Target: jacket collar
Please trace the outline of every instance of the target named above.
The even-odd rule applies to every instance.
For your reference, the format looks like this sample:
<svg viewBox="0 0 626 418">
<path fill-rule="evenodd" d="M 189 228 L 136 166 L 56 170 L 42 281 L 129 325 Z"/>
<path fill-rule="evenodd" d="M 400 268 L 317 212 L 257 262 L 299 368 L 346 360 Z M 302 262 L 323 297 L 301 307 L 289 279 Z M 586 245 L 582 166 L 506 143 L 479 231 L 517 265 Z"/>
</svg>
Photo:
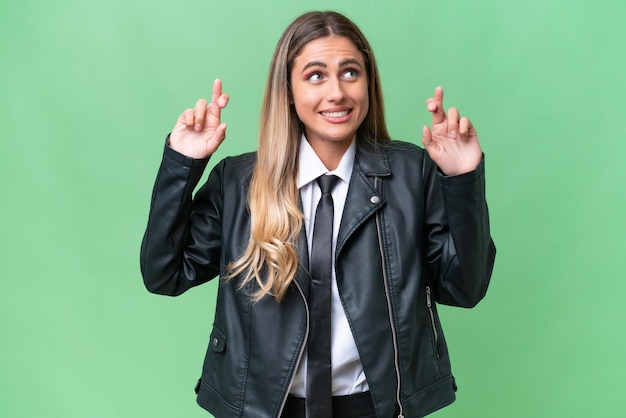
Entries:
<svg viewBox="0 0 626 418">
<path fill-rule="evenodd" d="M 383 177 L 391 174 L 387 150 L 388 145 L 379 141 L 377 144 L 372 141 L 365 138 L 360 138 L 357 142 L 357 149 L 355 159 L 355 171 L 359 171 L 365 175 L 371 177 Z"/>
<path fill-rule="evenodd" d="M 338 258 L 343 247 L 353 233 L 371 216 L 384 206 L 385 202 L 381 189 L 375 183 L 375 178 L 389 176 L 391 173 L 386 144 L 377 144 L 359 137 L 350 183 L 337 240 L 336 255 L 334 257 Z M 300 234 L 298 249 L 300 262 L 295 279 L 308 299 L 310 282 L 308 250 L 305 229 L 303 225 Z"/>
</svg>

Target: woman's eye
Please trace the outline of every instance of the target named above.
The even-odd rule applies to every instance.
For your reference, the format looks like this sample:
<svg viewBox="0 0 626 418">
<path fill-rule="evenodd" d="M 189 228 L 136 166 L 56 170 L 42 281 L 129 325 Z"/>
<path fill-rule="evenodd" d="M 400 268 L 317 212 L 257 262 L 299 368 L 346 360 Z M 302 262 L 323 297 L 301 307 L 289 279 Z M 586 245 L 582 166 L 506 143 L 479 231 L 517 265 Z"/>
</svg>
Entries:
<svg viewBox="0 0 626 418">
<path fill-rule="evenodd" d="M 310 81 L 318 81 L 322 80 L 323 77 L 322 76 L 320 73 L 313 73 L 309 75 L 307 79 Z"/>
<path fill-rule="evenodd" d="M 358 71 L 350 69 L 351 70 L 346 70 L 344 73 L 344 77 L 348 79 L 352 79 L 357 78 L 359 74 Z"/>
</svg>

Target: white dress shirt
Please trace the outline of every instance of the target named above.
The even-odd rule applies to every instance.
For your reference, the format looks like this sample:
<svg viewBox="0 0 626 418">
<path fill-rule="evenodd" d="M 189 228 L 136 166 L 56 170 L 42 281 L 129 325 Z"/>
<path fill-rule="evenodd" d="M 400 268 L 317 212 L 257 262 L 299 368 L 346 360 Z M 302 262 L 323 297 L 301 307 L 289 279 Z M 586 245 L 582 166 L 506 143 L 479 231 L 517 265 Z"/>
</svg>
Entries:
<svg viewBox="0 0 626 418">
<path fill-rule="evenodd" d="M 346 199 L 356 151 L 356 145 L 354 140 L 344 154 L 337 168 L 329 172 L 303 135 L 300 145 L 297 184 L 300 192 L 309 253 L 309 258 L 312 245 L 312 236 L 315 213 L 321 194 L 320 188 L 315 180 L 326 173 L 335 175 L 339 178 L 332 192 L 332 196 L 334 203 L 334 211 L 332 253 L 331 326 L 332 390 L 332 396 L 346 395 L 363 392 L 369 390 L 353 336 L 339 296 L 336 280 L 335 269 L 335 251 L 339 228 Z M 295 377 L 289 393 L 298 397 L 306 397 L 307 354 L 306 349 L 297 368 Z"/>
</svg>

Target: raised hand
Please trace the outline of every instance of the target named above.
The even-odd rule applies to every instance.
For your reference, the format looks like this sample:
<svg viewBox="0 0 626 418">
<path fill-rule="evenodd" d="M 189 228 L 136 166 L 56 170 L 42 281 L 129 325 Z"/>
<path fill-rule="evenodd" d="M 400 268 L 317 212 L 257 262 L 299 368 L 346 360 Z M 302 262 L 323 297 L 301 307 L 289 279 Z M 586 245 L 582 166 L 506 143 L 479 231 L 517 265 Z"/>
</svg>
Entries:
<svg viewBox="0 0 626 418">
<path fill-rule="evenodd" d="M 179 117 L 170 135 L 170 147 L 184 155 L 197 159 L 201 159 L 206 158 L 215 152 L 224 139 L 226 131 L 226 124 L 221 122 L 221 110 L 226 107 L 229 98 L 228 95 L 222 92 L 222 81 L 218 79 L 213 82 L 213 89 L 211 102 L 207 104 L 206 99 L 199 99 L 193 109 L 186 109 Z"/>
<path fill-rule="evenodd" d="M 473 171 L 478 165 L 482 158 L 482 151 L 477 136 L 476 131 L 468 117 L 460 117 L 459 110 L 453 107 L 448 109 L 447 116 L 443 106 L 443 87 L 436 87 L 434 97 L 427 100 L 427 110 L 432 113 L 432 130 L 427 126 L 423 126 L 422 141 L 431 158 L 445 175 L 458 175 Z"/>
</svg>

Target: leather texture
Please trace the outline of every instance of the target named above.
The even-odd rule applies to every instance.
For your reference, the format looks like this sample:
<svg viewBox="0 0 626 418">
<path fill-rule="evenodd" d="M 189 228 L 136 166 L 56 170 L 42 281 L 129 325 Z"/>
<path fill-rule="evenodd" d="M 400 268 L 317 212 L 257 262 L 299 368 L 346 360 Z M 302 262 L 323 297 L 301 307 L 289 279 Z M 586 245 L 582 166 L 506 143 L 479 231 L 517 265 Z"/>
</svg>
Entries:
<svg viewBox="0 0 626 418">
<path fill-rule="evenodd" d="M 399 411 L 406 417 L 421 417 L 455 401 L 456 384 L 451 372 L 450 359 L 435 303 L 472 308 L 484 297 L 489 283 L 495 257 L 485 197 L 484 160 L 472 173 L 444 178 L 422 148 L 397 141 L 377 143 L 359 138 L 354 166 L 340 228 L 335 257 L 337 285 L 368 382 L 377 417 L 389 418 Z M 253 153 L 224 159 L 213 168 L 206 183 L 191 197 L 208 161 L 189 159 L 166 146 L 154 188 L 148 222 L 141 249 L 140 262 L 146 288 L 153 293 L 175 296 L 227 272 L 228 263 L 241 257 L 249 238 L 249 214 L 246 202 L 250 177 L 257 156 Z M 301 263 L 291 289 L 281 304 L 268 296 L 255 303 L 248 296 L 257 290 L 255 282 L 239 288 L 239 279 L 220 280 L 213 327 L 198 389 L 198 403 L 217 417 L 279 418 L 307 338 L 309 318 L 308 306 L 310 281 L 306 243 L 303 229 L 298 248 Z"/>
</svg>

